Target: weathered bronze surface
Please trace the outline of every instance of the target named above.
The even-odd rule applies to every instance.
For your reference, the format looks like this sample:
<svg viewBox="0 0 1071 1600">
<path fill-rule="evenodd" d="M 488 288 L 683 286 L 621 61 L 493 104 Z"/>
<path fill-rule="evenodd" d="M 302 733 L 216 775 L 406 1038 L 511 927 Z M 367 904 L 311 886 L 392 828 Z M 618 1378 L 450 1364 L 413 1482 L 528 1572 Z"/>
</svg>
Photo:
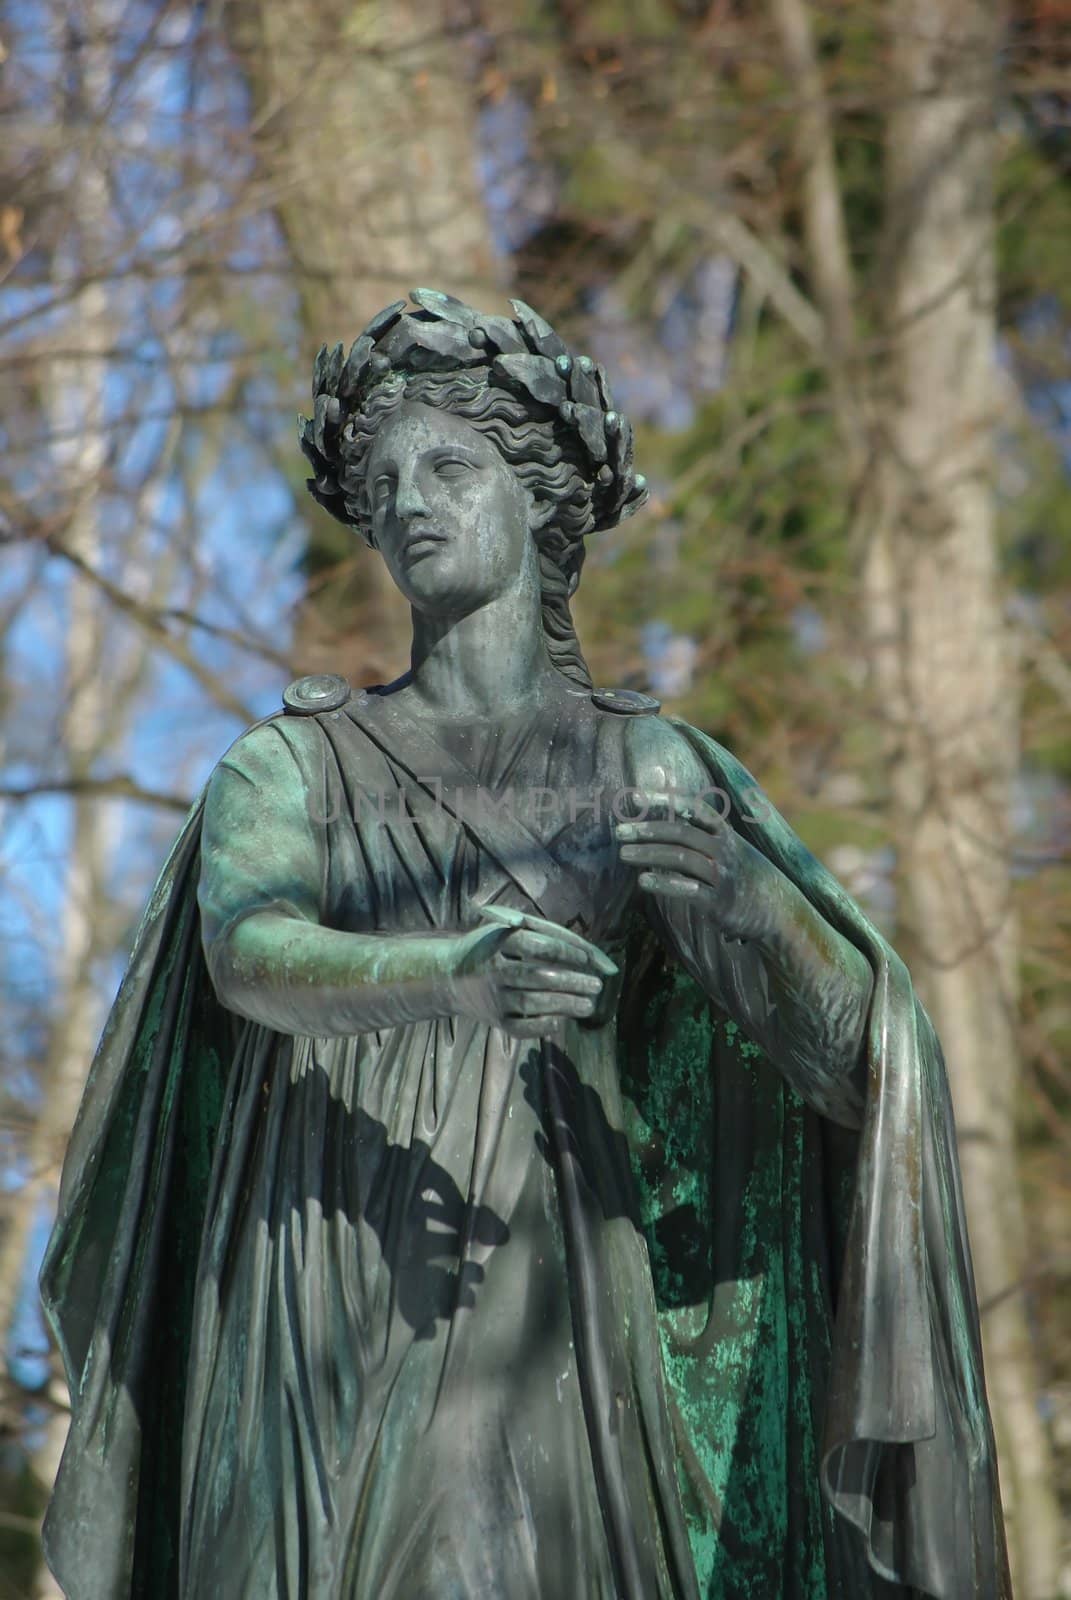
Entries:
<svg viewBox="0 0 1071 1600">
<path fill-rule="evenodd" d="M 589 536 L 639 508 L 646 490 L 603 373 L 519 302 L 512 322 L 425 290 L 381 313 L 351 349 L 320 352 L 303 442 L 317 499 L 368 539 L 413 607 L 412 667 L 398 682 L 357 692 L 327 673 L 291 684 L 281 713 L 245 733 L 221 761 L 165 866 L 97 1058 L 71 1144 L 42 1289 L 70 1374 L 74 1422 L 45 1531 L 49 1559 L 71 1599 L 308 1600 L 826 1600 L 914 1594 L 995 1600 L 1010 1594 L 950 1109 L 939 1046 L 902 963 L 729 753 L 640 694 L 593 687 L 568 613 Z"/>
</svg>

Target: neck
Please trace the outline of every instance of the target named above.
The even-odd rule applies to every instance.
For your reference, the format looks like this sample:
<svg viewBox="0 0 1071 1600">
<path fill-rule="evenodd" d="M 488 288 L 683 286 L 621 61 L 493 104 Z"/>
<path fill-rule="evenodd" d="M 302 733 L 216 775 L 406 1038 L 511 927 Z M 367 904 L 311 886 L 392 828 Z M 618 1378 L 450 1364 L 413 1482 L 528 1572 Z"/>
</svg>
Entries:
<svg viewBox="0 0 1071 1600">
<path fill-rule="evenodd" d="M 521 605 L 517 594 L 506 594 L 470 613 L 456 618 L 432 617 L 414 610 L 410 683 L 428 708 L 446 716 L 486 719 L 536 703 L 559 677 L 546 652 L 538 601 Z"/>
</svg>

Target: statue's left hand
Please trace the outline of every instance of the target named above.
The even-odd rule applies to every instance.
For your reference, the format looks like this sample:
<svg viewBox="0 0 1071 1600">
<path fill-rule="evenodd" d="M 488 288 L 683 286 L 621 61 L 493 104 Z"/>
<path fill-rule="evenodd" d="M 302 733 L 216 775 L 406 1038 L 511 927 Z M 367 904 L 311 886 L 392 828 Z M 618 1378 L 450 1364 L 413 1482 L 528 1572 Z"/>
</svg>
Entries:
<svg viewBox="0 0 1071 1600">
<path fill-rule="evenodd" d="M 621 859 L 638 870 L 638 887 L 660 898 L 689 901 L 709 914 L 726 937 L 734 939 L 759 938 L 766 931 L 775 912 L 780 875 L 772 862 L 740 836 L 726 819 L 700 799 L 684 801 L 678 796 L 642 792 L 636 796 L 638 810 L 648 812 L 645 819 L 614 820 Z"/>
</svg>

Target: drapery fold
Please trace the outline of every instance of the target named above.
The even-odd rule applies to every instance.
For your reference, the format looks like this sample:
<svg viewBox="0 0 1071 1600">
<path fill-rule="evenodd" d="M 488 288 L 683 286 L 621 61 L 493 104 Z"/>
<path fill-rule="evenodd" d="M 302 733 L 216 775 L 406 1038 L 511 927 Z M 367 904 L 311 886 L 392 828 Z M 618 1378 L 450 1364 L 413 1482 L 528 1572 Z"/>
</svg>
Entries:
<svg viewBox="0 0 1071 1600">
<path fill-rule="evenodd" d="M 714 785 L 729 796 L 733 826 L 777 865 L 832 925 L 866 954 L 875 976 L 867 1036 L 869 1080 L 837 1300 L 822 1453 L 822 1480 L 834 1508 L 862 1532 L 873 1569 L 890 1581 L 948 1600 L 964 1595 L 1011 1600 L 992 1427 L 985 1397 L 980 1332 L 955 1143 L 954 1120 L 939 1042 L 903 963 L 829 871 L 807 849 L 740 762 L 708 736 L 677 722 L 705 764 Z"/>
</svg>

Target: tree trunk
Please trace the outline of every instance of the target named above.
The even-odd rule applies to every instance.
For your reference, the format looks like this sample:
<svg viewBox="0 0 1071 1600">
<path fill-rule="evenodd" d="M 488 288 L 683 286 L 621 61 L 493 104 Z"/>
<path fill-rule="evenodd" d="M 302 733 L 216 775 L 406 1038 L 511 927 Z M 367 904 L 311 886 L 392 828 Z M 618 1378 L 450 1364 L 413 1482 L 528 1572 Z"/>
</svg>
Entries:
<svg viewBox="0 0 1071 1600">
<path fill-rule="evenodd" d="M 898 846 L 901 941 L 944 1045 L 952 1088 L 1012 1559 L 1021 1600 L 1051 1600 L 1057 1591 L 1059 1525 L 1048 1442 L 1038 1411 L 1039 1375 L 1024 1304 L 1025 1234 L 1015 1151 L 1018 1058 L 1016 934 L 1011 897 L 1010 789 L 1018 761 L 1017 669 L 1003 612 L 992 481 L 997 407 L 993 171 L 999 18 L 989 0 L 895 0 L 890 9 L 893 108 L 887 125 L 886 294 L 888 366 L 874 392 L 877 448 L 863 578 L 866 626 L 880 714 L 887 722 L 892 833 Z"/>
<path fill-rule="evenodd" d="M 320 0 L 234 0 L 228 15 L 231 39 L 245 70 L 256 105 L 260 167 L 283 227 L 300 286 L 307 364 L 320 343 L 352 342 L 373 313 L 417 284 L 440 288 L 478 302 L 497 299 L 504 268 L 495 253 L 478 177 L 473 111 L 475 89 L 466 79 L 465 40 L 449 33 L 441 0 Z M 298 638 L 295 657 L 303 667 L 333 667 L 364 681 L 393 675 L 407 666 L 408 611 L 377 557 L 361 549 L 353 574 L 360 593 L 322 590 Z M 323 518 L 319 540 L 337 553 L 339 545 Z M 323 565 L 323 551 L 313 548 L 312 566 Z"/>
<path fill-rule="evenodd" d="M 890 831 L 897 845 L 900 942 L 942 1039 L 951 1081 L 1013 1567 L 1021 1600 L 1052 1600 L 1058 1585 L 1059 1521 L 1047 1438 L 1035 1402 L 1041 1386 L 1024 1303 L 1027 1253 L 1016 1153 L 1017 955 L 1010 877 L 1010 788 L 1018 762 L 1018 675 L 1002 605 L 992 472 L 997 395 L 993 170 L 1001 16 L 989 0 L 889 0 L 890 48 L 883 283 L 884 359 L 864 364 L 852 314 L 854 296 L 830 118 L 804 0 L 770 0 L 784 58 L 801 95 L 800 132 L 808 271 L 823 316 L 832 394 L 850 477 L 861 478 L 856 524 L 863 543 L 863 614 L 876 711 L 886 731 Z"/>
<path fill-rule="evenodd" d="M 7 1344 L 25 1274 L 31 1231 L 42 1213 L 55 1206 L 62 1160 L 102 1021 L 102 1000 L 96 966 L 113 930 L 102 911 L 108 899 L 107 870 L 110 853 L 107 810 L 96 800 L 85 798 L 71 801 L 72 822 L 54 958 L 54 987 L 41 1087 L 41 1107 L 29 1141 L 28 1179 L 9 1201 L 0 1255 L 0 1342 Z M 99 565 L 99 497 L 108 446 L 102 424 L 104 361 L 60 361 L 52 365 L 55 432 L 72 436 L 59 453 L 57 472 L 70 487 L 73 507 L 65 534 L 66 544 L 93 567 Z M 113 671 L 103 649 L 107 620 L 102 600 L 72 571 L 69 576 L 64 705 L 58 735 L 70 779 L 87 777 L 106 737 L 105 724 L 112 713 Z M 77 296 L 76 325 L 87 350 L 105 350 L 110 342 L 106 289 L 92 282 Z M 51 1488 L 66 1434 L 66 1415 L 58 1409 L 41 1429 L 32 1460 L 33 1472 L 44 1488 Z M 34 1593 L 36 1600 L 62 1600 L 61 1591 L 42 1564 Z M 82 205 L 103 202 L 99 171 L 85 175 Z"/>
</svg>

